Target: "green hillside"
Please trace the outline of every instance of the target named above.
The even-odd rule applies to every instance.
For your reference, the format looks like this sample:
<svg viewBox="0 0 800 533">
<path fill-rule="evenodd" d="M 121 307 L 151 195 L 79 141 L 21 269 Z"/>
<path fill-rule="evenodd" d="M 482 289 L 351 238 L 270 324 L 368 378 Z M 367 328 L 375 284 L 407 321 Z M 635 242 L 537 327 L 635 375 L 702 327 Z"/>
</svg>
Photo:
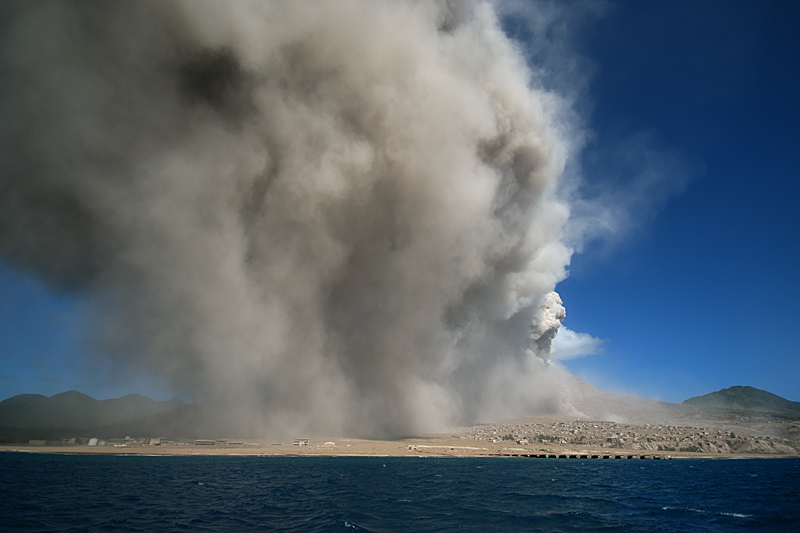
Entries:
<svg viewBox="0 0 800 533">
<path fill-rule="evenodd" d="M 749 386 L 735 386 L 726 389 L 685 400 L 682 404 L 704 407 L 761 410 L 787 414 L 800 414 L 800 402 L 794 402 L 774 394 Z"/>
<path fill-rule="evenodd" d="M 147 397 L 135 394 L 116 399 L 98 400 L 74 390 L 48 397 L 29 394 L 15 396 L 0 402 L 0 428 L 12 428 L 26 430 L 82 429 L 121 423 L 139 419 L 172 410 L 186 405 L 181 400 L 155 401 Z"/>
</svg>

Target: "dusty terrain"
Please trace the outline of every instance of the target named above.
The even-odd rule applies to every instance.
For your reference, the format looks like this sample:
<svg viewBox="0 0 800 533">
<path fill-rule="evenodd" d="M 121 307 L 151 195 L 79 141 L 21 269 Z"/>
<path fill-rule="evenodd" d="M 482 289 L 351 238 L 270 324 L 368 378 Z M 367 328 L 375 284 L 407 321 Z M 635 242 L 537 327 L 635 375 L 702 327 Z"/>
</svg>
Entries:
<svg viewBox="0 0 800 533">
<path fill-rule="evenodd" d="M 67 442 L 30 445 L 3 445 L 0 450 L 54 453 L 188 455 L 319 456 L 443 456 L 466 457 L 495 456 L 549 456 L 615 458 L 748 457 L 800 456 L 797 442 L 778 436 L 793 428 L 797 430 L 798 422 L 767 421 L 768 431 L 742 425 L 713 427 L 716 422 L 698 426 L 678 426 L 658 424 L 627 424 L 615 422 L 555 417 L 532 417 L 499 424 L 476 425 L 449 433 L 394 440 L 334 439 L 317 438 L 288 441 L 240 441 L 221 439 L 173 441 L 145 438 L 102 441 L 92 446 Z"/>
<path fill-rule="evenodd" d="M 374 440 L 298 435 L 292 440 L 193 439 L 173 440 L 149 436 L 109 440 L 72 439 L 0 446 L 0 450 L 57 453 L 191 455 L 318 456 L 543 456 L 615 458 L 746 457 L 800 457 L 800 418 L 762 411 L 703 408 L 601 392 L 579 381 L 574 402 L 564 410 L 569 414 L 533 416 L 491 424 L 481 424 L 440 433 L 395 440 Z"/>
</svg>

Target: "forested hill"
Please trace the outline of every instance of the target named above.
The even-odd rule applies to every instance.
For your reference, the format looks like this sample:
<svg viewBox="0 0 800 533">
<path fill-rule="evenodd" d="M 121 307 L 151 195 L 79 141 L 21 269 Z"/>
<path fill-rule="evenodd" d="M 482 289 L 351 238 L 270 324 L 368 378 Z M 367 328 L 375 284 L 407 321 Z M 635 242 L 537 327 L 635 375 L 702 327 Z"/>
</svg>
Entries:
<svg viewBox="0 0 800 533">
<path fill-rule="evenodd" d="M 177 398 L 167 401 L 157 401 L 145 396 L 134 394 L 114 399 L 98 400 L 77 391 L 72 390 L 49 397 L 33 394 L 18 395 L 0 402 L 0 428 L 13 428 L 21 430 L 31 430 L 82 429 L 121 423 L 135 420 L 184 407 L 185 403 Z"/>
<path fill-rule="evenodd" d="M 800 415 L 800 402 L 795 402 L 763 390 L 748 386 L 736 386 L 685 400 L 683 404 L 701 407 L 711 407 L 737 409 L 761 410 L 794 415 Z"/>
</svg>

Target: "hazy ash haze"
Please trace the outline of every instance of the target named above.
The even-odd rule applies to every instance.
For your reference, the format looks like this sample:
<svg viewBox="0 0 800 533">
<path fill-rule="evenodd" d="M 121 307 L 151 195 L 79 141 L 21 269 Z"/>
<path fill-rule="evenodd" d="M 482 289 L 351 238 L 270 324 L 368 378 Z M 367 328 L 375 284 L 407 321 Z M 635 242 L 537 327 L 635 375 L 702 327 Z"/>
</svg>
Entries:
<svg viewBox="0 0 800 533">
<path fill-rule="evenodd" d="M 561 364 L 551 361 L 552 342 L 566 313 L 554 287 L 565 278 L 574 246 L 570 202 L 575 185 L 563 172 L 579 144 L 568 102 L 539 83 L 551 73 L 536 70 L 502 31 L 494 5 L 484 2 L 338 0 L 306 2 L 4 2 L 0 35 L 0 255 L 10 266 L 44 281 L 53 290 L 77 294 L 89 312 L 88 344 L 94 357 L 146 369 L 197 400 L 219 406 L 228 425 L 268 434 L 295 431 L 335 434 L 398 435 L 505 416 L 570 410 L 570 379 Z M 587 340 L 570 331 L 574 343 Z"/>
</svg>

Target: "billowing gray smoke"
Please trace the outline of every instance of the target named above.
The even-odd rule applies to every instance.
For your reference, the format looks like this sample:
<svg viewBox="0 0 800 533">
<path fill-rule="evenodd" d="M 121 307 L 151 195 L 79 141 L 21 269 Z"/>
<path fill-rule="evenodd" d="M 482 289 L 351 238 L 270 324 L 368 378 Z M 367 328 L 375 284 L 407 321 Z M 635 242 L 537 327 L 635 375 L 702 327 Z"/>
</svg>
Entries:
<svg viewBox="0 0 800 533">
<path fill-rule="evenodd" d="M 566 371 L 547 362 L 564 307 L 552 290 L 563 277 L 572 252 L 561 240 L 569 209 L 555 198 L 568 151 L 559 97 L 531 86 L 531 73 L 513 43 L 503 33 L 490 3 L 376 0 L 219 2 L 154 0 L 135 2 L 4 2 L 0 8 L 0 254 L 8 265 L 44 280 L 53 290 L 75 293 L 89 307 L 93 351 L 120 364 L 143 366 L 199 400 L 220 406 L 226 421 L 267 433 L 291 431 L 385 435 L 431 430 L 451 424 L 562 408 Z"/>
<path fill-rule="evenodd" d="M 536 312 L 531 325 L 531 338 L 535 347 L 531 350 L 532 354 L 538 356 L 548 362 L 553 352 L 552 341 L 556 336 L 563 320 L 566 316 L 566 311 L 559 295 L 554 291 L 545 296 L 544 300 Z"/>
</svg>

